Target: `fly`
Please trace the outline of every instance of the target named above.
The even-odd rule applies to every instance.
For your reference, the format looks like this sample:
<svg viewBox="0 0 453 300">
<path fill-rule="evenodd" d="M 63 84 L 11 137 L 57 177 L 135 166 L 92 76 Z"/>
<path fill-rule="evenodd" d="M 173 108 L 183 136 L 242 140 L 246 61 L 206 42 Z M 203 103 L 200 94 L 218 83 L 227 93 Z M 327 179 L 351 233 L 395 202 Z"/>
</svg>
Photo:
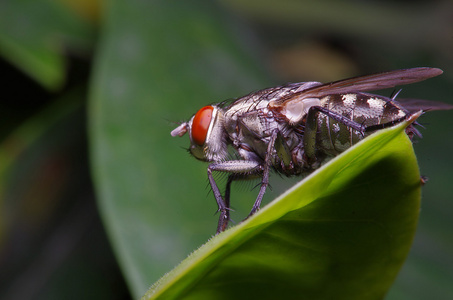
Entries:
<svg viewBox="0 0 453 300">
<path fill-rule="evenodd" d="M 287 176 L 306 174 L 318 168 L 324 163 L 374 132 L 381 129 L 393 126 L 412 117 L 420 111 L 449 109 L 453 106 L 444 103 L 413 99 L 403 99 L 395 101 L 396 95 L 392 98 L 366 93 L 364 91 L 378 90 L 417 82 L 440 75 L 444 72 L 440 69 L 424 67 L 398 70 L 347 79 L 324 84 L 317 82 L 290 83 L 286 85 L 260 90 L 240 98 L 229 104 L 223 103 L 203 107 L 187 122 L 183 123 L 171 132 L 171 136 L 182 136 L 188 132 L 191 144 L 189 151 L 196 158 L 202 161 L 211 162 L 207 169 L 208 178 L 220 213 L 217 234 L 227 228 L 229 220 L 231 183 L 236 180 L 244 180 L 258 177 L 262 179 L 259 193 L 249 215 L 253 215 L 259 208 L 269 182 L 269 174 L 271 170 Z M 228 174 L 224 196 L 220 191 L 213 177 L 213 172 L 223 172 Z M 233 148 L 240 159 L 231 159 L 228 150 L 229 145 Z M 410 136 L 419 133 L 411 124 L 405 131 Z"/>
</svg>

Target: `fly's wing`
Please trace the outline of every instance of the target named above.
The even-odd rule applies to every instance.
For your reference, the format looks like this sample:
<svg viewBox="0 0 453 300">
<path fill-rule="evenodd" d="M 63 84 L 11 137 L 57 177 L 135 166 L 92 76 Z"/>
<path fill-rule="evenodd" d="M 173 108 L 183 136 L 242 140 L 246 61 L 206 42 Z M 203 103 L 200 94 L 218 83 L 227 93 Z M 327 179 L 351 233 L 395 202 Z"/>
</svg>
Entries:
<svg viewBox="0 0 453 300">
<path fill-rule="evenodd" d="M 441 102 L 436 101 L 432 101 L 420 99 L 397 98 L 397 99 L 393 101 L 398 103 L 407 110 L 411 113 L 413 113 L 422 110 L 426 112 L 427 111 L 445 110 L 449 110 L 453 109 L 453 105 Z"/>
<path fill-rule="evenodd" d="M 404 69 L 351 78 L 315 86 L 273 101 L 271 106 L 276 107 L 281 107 L 288 104 L 288 102 L 299 101 L 308 98 L 321 98 L 328 95 L 335 94 L 340 94 L 365 91 L 378 90 L 394 87 L 400 85 L 404 85 L 421 81 L 437 76 L 444 72 L 438 68 L 420 67 L 418 68 Z"/>
</svg>

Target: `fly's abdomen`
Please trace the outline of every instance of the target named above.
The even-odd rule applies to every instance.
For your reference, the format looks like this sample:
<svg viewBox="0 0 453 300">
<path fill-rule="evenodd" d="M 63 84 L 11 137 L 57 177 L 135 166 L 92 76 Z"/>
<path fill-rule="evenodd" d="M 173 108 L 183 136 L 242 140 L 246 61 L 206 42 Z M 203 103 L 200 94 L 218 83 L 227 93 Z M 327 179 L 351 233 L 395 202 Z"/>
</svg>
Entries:
<svg viewBox="0 0 453 300">
<path fill-rule="evenodd" d="M 318 114 L 318 124 L 317 145 L 319 150 L 331 155 L 336 155 L 344 151 L 374 131 L 384 127 L 388 127 L 403 121 L 406 117 L 408 112 L 390 99 L 386 97 L 362 93 L 351 93 L 349 94 L 336 94 L 327 96 L 321 99 L 322 106 L 353 121 L 370 129 L 365 132 L 360 131 L 347 126 L 341 122 L 329 117 L 322 113 Z"/>
</svg>

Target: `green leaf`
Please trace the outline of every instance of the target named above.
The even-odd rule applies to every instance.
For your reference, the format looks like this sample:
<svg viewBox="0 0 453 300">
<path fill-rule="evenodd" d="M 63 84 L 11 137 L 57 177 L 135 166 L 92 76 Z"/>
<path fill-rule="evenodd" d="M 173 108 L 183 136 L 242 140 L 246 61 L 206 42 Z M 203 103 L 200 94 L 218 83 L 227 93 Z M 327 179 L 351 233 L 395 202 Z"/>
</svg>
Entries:
<svg viewBox="0 0 453 300">
<path fill-rule="evenodd" d="M 188 140 L 170 137 L 170 131 L 177 126 L 176 122 L 189 117 L 199 108 L 209 103 L 239 96 L 269 84 L 265 78 L 265 73 L 251 50 L 254 44 L 247 31 L 210 1 L 134 1 L 110 1 L 104 13 L 103 36 L 96 59 L 90 93 L 89 130 L 91 145 L 92 169 L 102 217 L 119 262 L 133 295 L 137 298 L 143 295 L 149 286 L 215 233 L 217 219 L 214 215 L 217 209 L 215 201 L 208 195 L 206 171 L 206 165 L 190 158 L 182 147 L 187 147 Z M 236 201 L 234 205 L 239 211 L 242 204 L 244 213 L 251 207 L 244 197 L 234 195 Z"/>
<path fill-rule="evenodd" d="M 269 85 L 256 57 L 260 45 L 249 37 L 246 29 L 221 11 L 212 2 L 198 1 L 171 3 L 167 1 L 134 1 L 110 1 L 104 13 L 102 39 L 97 53 L 90 93 L 90 131 L 92 167 L 101 213 L 118 260 L 134 297 L 142 296 L 149 286 L 215 233 L 217 218 L 214 214 L 217 208 L 212 196 L 208 194 L 205 165 L 188 156 L 181 147 L 189 144 L 186 139 L 171 138 L 169 134 L 176 125 L 166 120 L 178 121 L 189 116 L 206 104 L 240 96 L 255 89 Z M 233 193 L 234 220 L 240 220 L 239 212 L 246 214 L 250 209 L 255 196 Z M 318 191 L 324 191 L 330 180 L 325 179 L 326 185 L 317 180 Z M 284 213 L 286 207 L 273 207 L 272 214 Z M 331 239 L 326 237 L 318 241 L 326 249 Z M 363 185 L 368 186 L 375 174 L 368 174 Z M 329 186 L 338 186 L 338 193 L 342 185 L 338 179 Z M 358 245 L 362 242 L 351 235 L 347 237 Z M 357 202 L 369 208 L 369 203 L 360 198 Z M 310 195 L 307 201 L 314 201 L 316 195 Z M 334 213 L 337 206 L 330 206 Z M 386 280 L 390 281 L 394 278 L 389 276 Z M 348 233 L 336 233 L 343 236 Z M 360 222 L 353 222 L 352 227 Z"/>
<path fill-rule="evenodd" d="M 69 50 L 73 53 L 88 53 L 91 49 L 94 42 L 94 30 L 91 24 L 79 16 L 72 10 L 57 1 L 49 0 L 36 0 L 20 1 L 8 0 L 0 2 L 0 54 L 39 83 L 48 89 L 53 90 L 61 88 L 65 79 L 65 52 Z"/>
<path fill-rule="evenodd" d="M 404 131 L 405 123 L 397 127 L 374 134 L 331 161 L 249 219 L 212 239 L 155 284 L 143 299 L 369 299 L 382 299 L 396 276 L 408 253 L 415 233 L 420 205 L 420 179 L 416 160 L 411 143 Z"/>
</svg>

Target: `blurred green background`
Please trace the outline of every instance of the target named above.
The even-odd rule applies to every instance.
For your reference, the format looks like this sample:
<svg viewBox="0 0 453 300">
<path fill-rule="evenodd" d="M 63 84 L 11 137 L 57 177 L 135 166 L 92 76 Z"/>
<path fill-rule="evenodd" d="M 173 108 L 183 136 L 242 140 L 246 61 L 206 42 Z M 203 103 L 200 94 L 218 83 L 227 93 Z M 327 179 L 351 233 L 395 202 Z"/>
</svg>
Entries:
<svg viewBox="0 0 453 300">
<path fill-rule="evenodd" d="M 203 1 L 199 0 L 175 1 L 4 0 L 0 4 L 0 71 L 2 75 L 0 169 L 0 299 L 126 299 L 140 297 L 151 284 L 214 234 L 217 219 L 215 202 L 207 187 L 206 166 L 187 155 L 188 139 L 171 138 L 169 134 L 178 121 L 187 119 L 203 105 L 241 96 L 254 90 L 291 81 L 332 81 L 352 76 L 408 67 L 425 66 L 440 67 L 445 73 L 440 77 L 402 88 L 401 97 L 430 99 L 453 104 L 451 87 L 453 83 L 453 3 L 447 0 L 427 1 L 269 1 L 243 0 Z M 452 112 L 432 112 L 421 118 L 423 138 L 414 143 L 421 170 L 430 179 L 424 188 L 420 223 L 411 253 L 386 299 L 453 299 L 453 251 L 453 169 Z M 233 193 L 234 220 L 239 221 L 248 213 L 255 196 L 250 184 L 236 184 Z M 269 201 L 296 181 L 272 176 L 272 190 L 265 198 Z"/>
</svg>

